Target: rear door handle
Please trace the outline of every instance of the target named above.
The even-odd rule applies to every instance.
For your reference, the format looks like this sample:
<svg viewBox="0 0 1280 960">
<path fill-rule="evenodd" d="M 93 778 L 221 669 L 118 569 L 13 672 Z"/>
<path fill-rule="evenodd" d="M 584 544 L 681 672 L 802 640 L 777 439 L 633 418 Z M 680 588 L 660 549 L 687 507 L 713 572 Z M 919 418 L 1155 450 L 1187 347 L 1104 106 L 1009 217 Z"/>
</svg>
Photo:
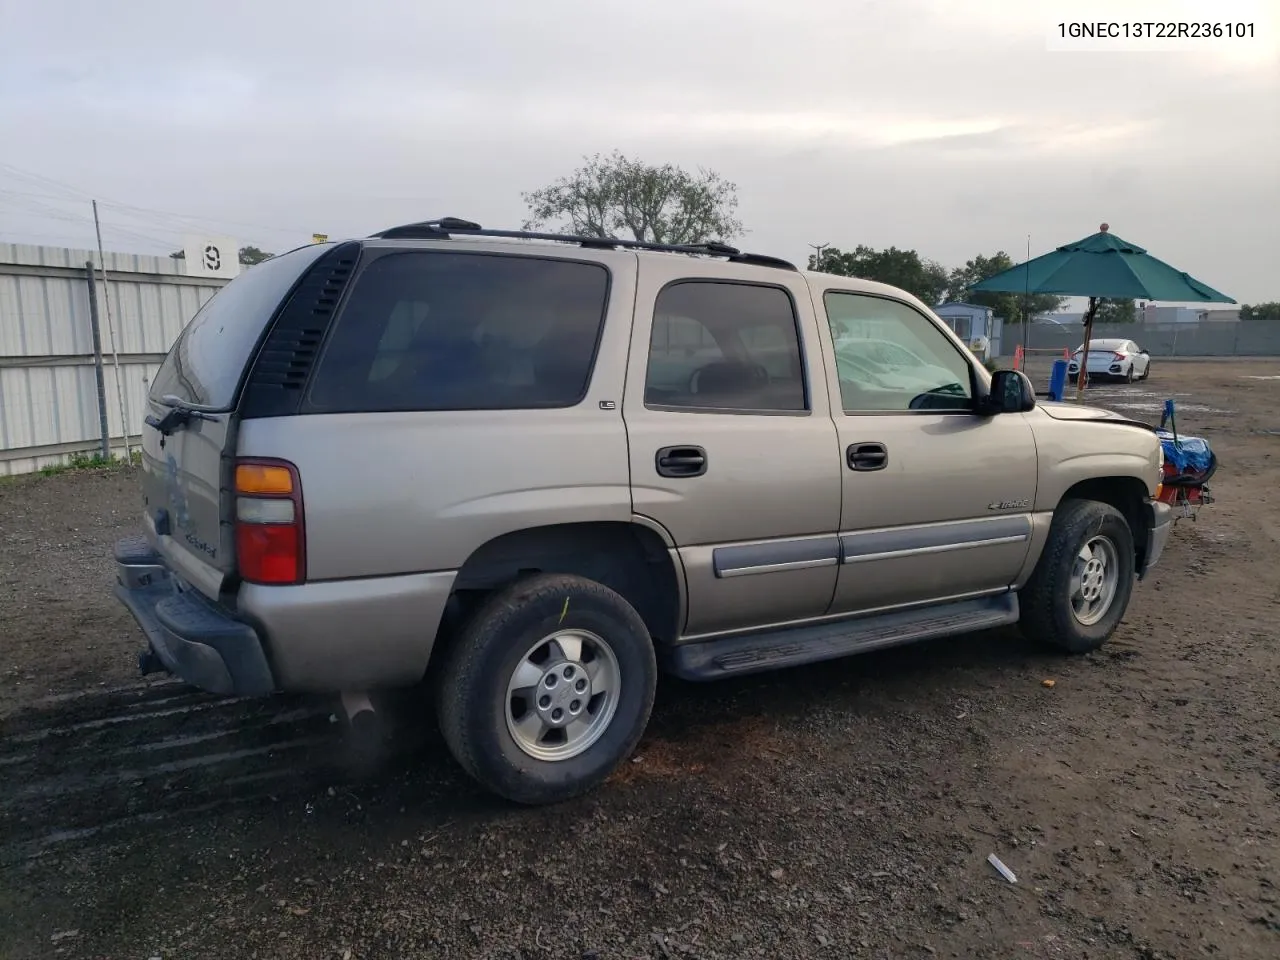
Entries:
<svg viewBox="0 0 1280 960">
<path fill-rule="evenodd" d="M 707 472 L 707 457 L 705 449 L 699 446 L 682 445 L 663 447 L 657 451 L 655 459 L 657 473 L 661 476 L 672 478 L 685 478 L 701 476 Z"/>
<path fill-rule="evenodd" d="M 856 471 L 866 472 L 882 470 L 889 464 L 887 448 L 883 443 L 865 442 L 852 444 L 847 448 L 846 455 L 849 468 Z"/>
</svg>

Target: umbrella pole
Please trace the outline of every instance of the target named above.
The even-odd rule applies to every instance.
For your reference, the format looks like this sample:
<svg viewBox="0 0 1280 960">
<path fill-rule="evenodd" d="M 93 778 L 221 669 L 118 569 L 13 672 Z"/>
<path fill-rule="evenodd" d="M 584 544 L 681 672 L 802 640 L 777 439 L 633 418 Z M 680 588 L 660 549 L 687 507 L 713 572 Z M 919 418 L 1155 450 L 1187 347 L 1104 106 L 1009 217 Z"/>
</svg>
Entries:
<svg viewBox="0 0 1280 960">
<path fill-rule="evenodd" d="M 1089 356 L 1093 325 L 1099 299 L 1090 296 L 1088 308 L 1085 315 L 1083 353 L 1077 379 L 1076 401 L 1082 400 L 1087 373 L 1087 365 Z"/>
</svg>

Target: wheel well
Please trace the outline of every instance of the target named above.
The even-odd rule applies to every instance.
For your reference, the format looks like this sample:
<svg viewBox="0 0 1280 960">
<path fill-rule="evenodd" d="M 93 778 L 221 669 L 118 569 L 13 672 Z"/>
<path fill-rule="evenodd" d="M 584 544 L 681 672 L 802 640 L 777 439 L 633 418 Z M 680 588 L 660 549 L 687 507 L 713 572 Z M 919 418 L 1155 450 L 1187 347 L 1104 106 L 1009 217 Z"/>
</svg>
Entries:
<svg viewBox="0 0 1280 960">
<path fill-rule="evenodd" d="M 1133 535 L 1138 570 L 1144 569 L 1150 520 L 1149 512 L 1145 507 L 1149 493 L 1144 483 L 1133 477 L 1101 477 L 1079 482 L 1066 491 L 1062 499 L 1086 499 L 1106 503 L 1116 508 L 1125 518 Z"/>
<path fill-rule="evenodd" d="M 457 623 L 488 593 L 518 577 L 536 573 L 575 574 L 598 582 L 617 592 L 637 610 L 656 642 L 670 642 L 678 634 L 681 596 L 675 567 L 665 543 L 656 533 L 640 525 L 622 522 L 604 522 L 543 526 L 505 534 L 487 542 L 470 555 L 456 577 L 448 617 Z"/>
</svg>

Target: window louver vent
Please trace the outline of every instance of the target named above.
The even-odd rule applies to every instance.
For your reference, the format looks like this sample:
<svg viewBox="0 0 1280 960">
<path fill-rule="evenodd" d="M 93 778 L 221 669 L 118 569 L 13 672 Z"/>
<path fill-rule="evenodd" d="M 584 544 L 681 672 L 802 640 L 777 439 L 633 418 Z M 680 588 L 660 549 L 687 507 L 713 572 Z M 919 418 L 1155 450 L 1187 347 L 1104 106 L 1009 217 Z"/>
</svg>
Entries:
<svg viewBox="0 0 1280 960">
<path fill-rule="evenodd" d="M 277 317 L 257 356 L 247 385 L 241 410 L 242 417 L 251 418 L 288 415 L 298 412 L 302 393 L 336 308 L 355 267 L 361 244 L 354 242 L 341 245 L 320 259 L 301 281 Z"/>
</svg>

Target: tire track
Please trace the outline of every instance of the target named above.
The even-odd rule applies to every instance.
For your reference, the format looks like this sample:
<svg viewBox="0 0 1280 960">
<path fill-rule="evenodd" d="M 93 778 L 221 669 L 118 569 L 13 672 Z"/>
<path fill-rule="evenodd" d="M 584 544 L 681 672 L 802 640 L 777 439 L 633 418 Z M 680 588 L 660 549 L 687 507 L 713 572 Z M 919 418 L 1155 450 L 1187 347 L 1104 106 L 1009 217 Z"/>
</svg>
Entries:
<svg viewBox="0 0 1280 960">
<path fill-rule="evenodd" d="M 228 698 L 206 694 L 174 681 L 160 681 L 49 697 L 0 722 L 0 864 L 20 863 L 69 844 L 88 843 L 130 827 L 185 820 L 227 807 L 267 801 L 309 792 L 342 776 L 334 762 L 344 748 L 346 730 L 330 698 Z"/>
</svg>

